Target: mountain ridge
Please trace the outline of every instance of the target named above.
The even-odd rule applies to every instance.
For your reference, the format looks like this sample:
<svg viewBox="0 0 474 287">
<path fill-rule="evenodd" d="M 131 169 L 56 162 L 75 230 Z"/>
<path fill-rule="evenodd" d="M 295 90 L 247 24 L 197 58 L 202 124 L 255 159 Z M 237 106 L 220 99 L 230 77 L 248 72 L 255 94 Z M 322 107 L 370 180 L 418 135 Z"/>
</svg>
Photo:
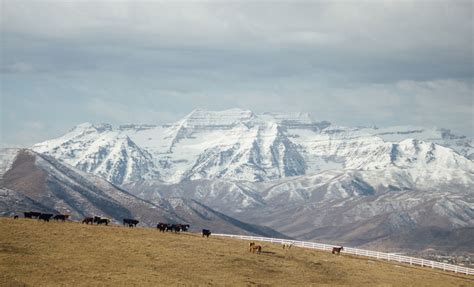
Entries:
<svg viewBox="0 0 474 287">
<path fill-rule="evenodd" d="M 89 123 L 81 124 L 62 137 L 34 145 L 33 150 L 50 155 L 80 169 L 99 175 L 118 185 L 145 180 L 157 180 L 172 184 L 187 180 L 225 178 L 230 180 L 265 181 L 294 176 L 309 174 L 331 169 L 362 169 L 383 168 L 386 163 L 400 151 L 399 144 L 409 140 L 405 135 L 419 135 L 412 140 L 434 144 L 432 150 L 439 146 L 444 146 L 454 153 L 472 161 L 469 157 L 474 157 L 473 140 L 463 136 L 457 136 L 444 129 L 430 129 L 415 127 L 401 127 L 381 129 L 339 127 L 324 121 L 320 122 L 314 121 L 309 115 L 273 113 L 256 114 L 248 110 L 232 109 L 227 111 L 212 112 L 201 110 L 195 110 L 180 121 L 169 125 L 126 125 L 115 129 L 109 124 L 94 125 Z M 414 143 L 410 155 L 406 149 L 407 162 L 414 160 L 420 143 Z"/>
</svg>

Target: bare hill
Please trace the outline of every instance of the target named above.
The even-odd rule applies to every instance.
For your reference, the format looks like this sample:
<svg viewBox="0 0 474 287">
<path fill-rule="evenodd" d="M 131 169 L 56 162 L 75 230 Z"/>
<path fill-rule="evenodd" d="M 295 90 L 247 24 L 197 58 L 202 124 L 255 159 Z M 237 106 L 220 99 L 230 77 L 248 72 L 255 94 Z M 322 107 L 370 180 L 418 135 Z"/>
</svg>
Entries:
<svg viewBox="0 0 474 287">
<path fill-rule="evenodd" d="M 253 254 L 248 252 L 248 242 L 218 237 L 202 238 L 199 234 L 187 233 L 161 233 L 155 229 L 147 228 L 138 228 L 134 229 L 118 226 L 92 226 L 69 222 L 40 222 L 35 220 L 0 218 L 0 286 L 126 286 L 186 285 L 254 285 L 299 286 L 317 285 L 388 286 L 473 286 L 474 278 L 458 274 L 379 261 L 345 255 L 336 256 L 327 252 L 298 248 L 283 250 L 280 245 L 264 243 L 262 254 Z"/>
</svg>

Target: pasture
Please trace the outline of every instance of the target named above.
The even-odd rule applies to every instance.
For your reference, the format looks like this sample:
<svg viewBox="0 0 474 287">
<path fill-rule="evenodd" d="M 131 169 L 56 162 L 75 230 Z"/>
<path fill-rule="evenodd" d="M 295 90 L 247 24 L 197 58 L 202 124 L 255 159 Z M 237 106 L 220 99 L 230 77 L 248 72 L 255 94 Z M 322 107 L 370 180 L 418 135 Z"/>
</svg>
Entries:
<svg viewBox="0 0 474 287">
<path fill-rule="evenodd" d="M 163 233 L 154 228 L 131 228 L 115 225 L 89 225 L 72 222 L 44 222 L 32 219 L 22 219 L 0 218 L 0 286 L 138 286 L 175 285 L 233 285 L 316 286 L 329 285 L 374 286 L 474 286 L 474 277 L 424 268 L 373 260 L 346 255 L 335 255 L 328 252 L 299 248 L 283 249 L 281 245 L 256 242 L 262 246 L 262 253 L 249 253 L 249 241 L 215 237 L 203 238 L 201 234 L 185 233 Z"/>
</svg>

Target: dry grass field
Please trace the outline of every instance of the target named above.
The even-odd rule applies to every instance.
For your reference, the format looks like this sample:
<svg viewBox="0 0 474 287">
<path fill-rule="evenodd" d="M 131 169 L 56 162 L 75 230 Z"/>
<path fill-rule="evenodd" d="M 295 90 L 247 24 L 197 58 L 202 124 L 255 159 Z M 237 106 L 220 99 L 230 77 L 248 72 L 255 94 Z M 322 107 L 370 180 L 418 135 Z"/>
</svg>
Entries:
<svg viewBox="0 0 474 287">
<path fill-rule="evenodd" d="M 204 238 L 197 234 L 187 233 L 176 234 L 162 233 L 150 228 L 128 228 L 120 226 L 89 226 L 71 222 L 53 222 L 47 223 L 29 219 L 20 219 L 0 218 L 0 286 L 145 286 L 168 285 L 220 285 L 323 286 L 343 285 L 360 286 L 474 286 L 474 278 L 457 274 L 345 255 L 338 256 L 325 252 L 299 248 L 284 251 L 280 245 L 263 243 L 263 253 L 259 255 L 248 253 L 248 241 L 214 237 Z"/>
</svg>

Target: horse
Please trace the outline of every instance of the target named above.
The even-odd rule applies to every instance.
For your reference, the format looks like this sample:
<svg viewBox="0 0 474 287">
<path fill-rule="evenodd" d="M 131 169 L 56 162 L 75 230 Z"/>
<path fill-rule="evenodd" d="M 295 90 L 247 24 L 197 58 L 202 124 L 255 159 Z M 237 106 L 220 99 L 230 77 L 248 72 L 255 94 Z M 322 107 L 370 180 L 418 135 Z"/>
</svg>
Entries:
<svg viewBox="0 0 474 287">
<path fill-rule="evenodd" d="M 332 250 L 332 254 L 336 254 L 339 255 L 341 251 L 341 250 L 345 250 L 343 248 L 343 246 L 339 247 L 333 247 Z"/>
<path fill-rule="evenodd" d="M 84 223 L 89 224 L 89 223 L 93 224 L 94 220 L 95 219 L 91 217 L 87 217 L 82 220 L 83 225 Z"/>
<path fill-rule="evenodd" d="M 204 237 L 206 236 L 208 239 L 211 234 L 211 231 L 207 229 L 202 229 L 202 237 Z"/>
<path fill-rule="evenodd" d="M 249 245 L 249 252 L 255 253 L 256 250 L 257 254 L 260 254 L 262 249 L 262 246 L 254 243 L 255 242 L 250 242 Z"/>
<path fill-rule="evenodd" d="M 283 243 L 282 246 L 283 244 L 283 249 L 287 248 L 288 249 L 289 249 L 293 246 L 295 242 L 293 241 L 291 244 L 287 243 Z"/>
</svg>

